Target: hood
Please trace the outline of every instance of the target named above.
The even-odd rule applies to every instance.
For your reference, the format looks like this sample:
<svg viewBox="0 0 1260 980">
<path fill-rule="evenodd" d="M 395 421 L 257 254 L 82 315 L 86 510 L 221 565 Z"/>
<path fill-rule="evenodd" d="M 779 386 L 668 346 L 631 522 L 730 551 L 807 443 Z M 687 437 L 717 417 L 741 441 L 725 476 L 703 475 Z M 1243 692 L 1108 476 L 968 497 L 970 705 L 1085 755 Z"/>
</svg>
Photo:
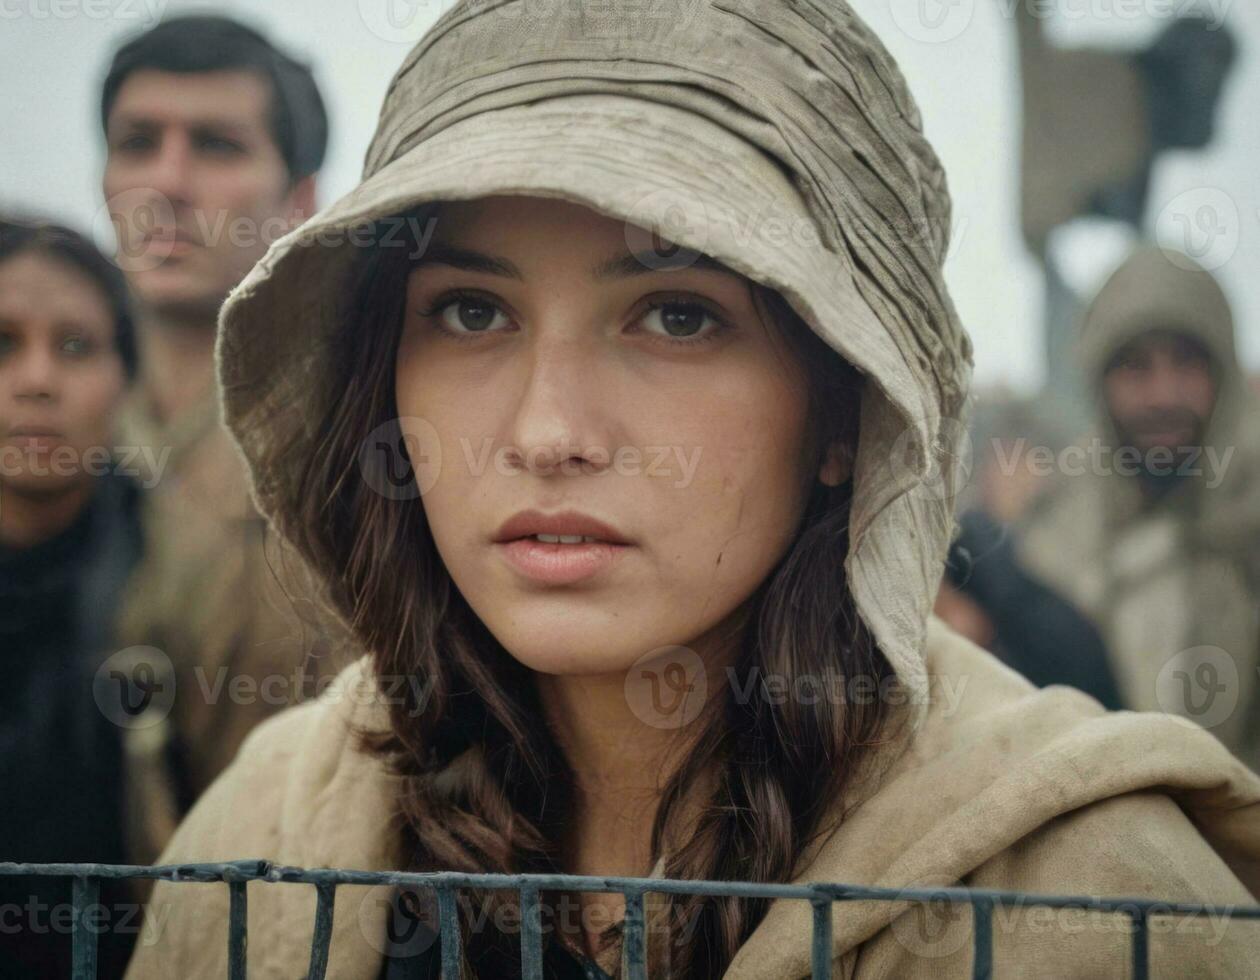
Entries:
<svg viewBox="0 0 1260 980">
<path fill-rule="evenodd" d="M 1204 485 L 1196 511 L 1199 530 L 1214 547 L 1228 548 L 1240 541 L 1254 542 L 1260 533 L 1260 404 L 1247 382 L 1236 353 L 1234 317 L 1228 300 L 1215 276 L 1187 254 L 1164 247 L 1146 244 L 1134 250 L 1102 287 L 1084 317 L 1079 334 L 1079 354 L 1088 389 L 1094 393 L 1099 432 L 1114 445 L 1117 435 L 1102 395 L 1103 373 L 1117 350 L 1148 331 L 1163 329 L 1189 335 L 1203 344 L 1211 359 L 1218 386 L 1216 404 L 1204 436 L 1205 453 L 1209 448 L 1222 463 L 1219 474 L 1208 469 L 1216 485 Z"/>
<path fill-rule="evenodd" d="M 510 193 L 570 200 L 707 253 L 745 276 L 779 291 L 814 331 L 865 375 L 846 568 L 859 613 L 920 707 L 927 685 L 922 653 L 927 621 L 953 528 L 952 501 L 961 472 L 955 449 L 971 370 L 971 347 L 943 282 L 943 269 L 952 208 L 940 163 L 923 135 L 919 112 L 891 55 L 844 1 L 821 4 L 782 0 L 698 0 L 682 5 L 579 3 L 546 6 L 545 17 L 527 0 L 458 2 L 421 38 L 390 84 L 359 187 L 275 244 L 228 299 L 221 314 L 217 356 L 225 419 L 248 463 L 256 505 L 285 536 L 304 490 L 291 460 L 313 453 L 317 421 L 341 393 L 330 383 L 332 341 L 347 311 L 356 256 L 352 231 L 432 202 Z M 771 216 L 807 233 L 777 237 Z"/>
<path fill-rule="evenodd" d="M 1106 365 L 1122 346 L 1152 330 L 1172 330 L 1192 337 L 1205 345 L 1220 379 L 1219 409 L 1212 420 L 1231 421 L 1237 416 L 1239 395 L 1246 385 L 1236 355 L 1233 313 L 1218 280 L 1188 255 L 1153 245 L 1144 245 L 1133 251 L 1108 279 L 1088 309 L 1080 330 L 1080 358 L 1090 389 L 1099 393 Z"/>
</svg>

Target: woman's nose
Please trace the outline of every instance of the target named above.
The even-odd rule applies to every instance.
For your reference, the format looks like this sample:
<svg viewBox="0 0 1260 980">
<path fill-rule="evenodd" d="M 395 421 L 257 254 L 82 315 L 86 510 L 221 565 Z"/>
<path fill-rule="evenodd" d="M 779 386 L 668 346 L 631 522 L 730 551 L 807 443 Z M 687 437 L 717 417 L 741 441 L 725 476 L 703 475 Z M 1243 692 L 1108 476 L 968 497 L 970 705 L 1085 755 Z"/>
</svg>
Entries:
<svg viewBox="0 0 1260 980">
<path fill-rule="evenodd" d="M 610 437 L 608 418 L 610 407 L 605 392 L 601 392 L 603 374 L 589 345 L 580 341 L 562 341 L 539 344 L 523 364 L 518 396 L 512 406 L 511 442 L 520 466 L 534 473 L 597 471 L 606 467 L 615 448 L 607 445 Z"/>
<path fill-rule="evenodd" d="M 22 353 L 14 366 L 14 393 L 18 398 L 27 399 L 49 400 L 55 398 L 59 391 L 59 372 L 55 357 L 51 351 L 41 345 L 30 345 Z"/>
</svg>

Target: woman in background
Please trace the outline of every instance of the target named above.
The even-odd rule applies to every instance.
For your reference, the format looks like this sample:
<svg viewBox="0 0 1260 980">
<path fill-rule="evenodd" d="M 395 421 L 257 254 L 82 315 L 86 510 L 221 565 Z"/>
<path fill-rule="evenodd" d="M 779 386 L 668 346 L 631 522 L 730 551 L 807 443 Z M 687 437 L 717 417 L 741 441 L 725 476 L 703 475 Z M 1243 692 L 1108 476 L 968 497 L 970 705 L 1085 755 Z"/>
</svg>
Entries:
<svg viewBox="0 0 1260 980">
<path fill-rule="evenodd" d="M 64 227 L 0 220 L 0 661 L 4 675 L 0 692 L 0 862 L 125 862 L 122 756 L 118 718 L 94 697 L 94 673 L 106 655 L 117 595 L 139 553 L 138 487 L 118 470 L 112 455 L 114 414 L 136 368 L 136 348 L 121 274 L 84 237 Z M 71 937 L 64 921 L 71 893 L 68 879 L 0 878 L 0 907 L 8 910 L 0 934 L 0 976 L 60 979 L 69 975 Z M 107 883 L 100 896 L 107 910 L 100 939 L 102 977 L 121 975 L 137 928 L 128 891 Z"/>
</svg>

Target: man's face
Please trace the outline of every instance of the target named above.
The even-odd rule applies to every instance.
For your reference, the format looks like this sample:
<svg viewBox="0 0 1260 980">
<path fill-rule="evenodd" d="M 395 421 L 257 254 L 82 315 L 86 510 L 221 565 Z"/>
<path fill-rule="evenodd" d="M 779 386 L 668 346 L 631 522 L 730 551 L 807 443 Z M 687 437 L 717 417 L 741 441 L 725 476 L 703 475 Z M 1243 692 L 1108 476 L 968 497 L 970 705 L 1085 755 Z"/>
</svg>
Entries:
<svg viewBox="0 0 1260 980">
<path fill-rule="evenodd" d="M 293 185 L 269 127 L 271 91 L 266 79 L 248 69 L 182 74 L 145 69 L 134 72 L 123 81 L 107 121 L 107 158 L 102 188 L 119 240 L 119 261 L 143 306 L 180 319 L 213 318 L 227 293 L 241 280 L 271 242 L 299 223 L 313 207 L 313 177 Z"/>
<path fill-rule="evenodd" d="M 1217 392 L 1209 355 L 1200 343 L 1186 335 L 1164 331 L 1155 331 L 1139 337 L 1118 352 L 1105 373 L 1103 385 L 1107 407 L 1124 443 L 1135 447 L 1144 453 L 1157 448 L 1184 450 L 1201 446 L 1205 430 L 1214 408 Z"/>
</svg>

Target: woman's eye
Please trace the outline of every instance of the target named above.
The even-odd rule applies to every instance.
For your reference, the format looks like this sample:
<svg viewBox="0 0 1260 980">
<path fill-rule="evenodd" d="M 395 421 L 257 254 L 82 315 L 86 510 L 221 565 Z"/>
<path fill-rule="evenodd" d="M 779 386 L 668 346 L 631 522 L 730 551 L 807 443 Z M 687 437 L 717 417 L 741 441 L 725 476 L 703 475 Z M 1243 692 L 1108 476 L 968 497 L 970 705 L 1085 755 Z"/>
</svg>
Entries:
<svg viewBox="0 0 1260 980">
<path fill-rule="evenodd" d="M 90 354 L 92 350 L 92 343 L 85 338 L 77 336 L 65 338 L 61 346 L 63 352 L 75 357 L 81 357 Z"/>
<path fill-rule="evenodd" d="M 478 297 L 464 296 L 449 300 L 441 301 L 423 315 L 437 315 L 443 328 L 452 334 L 465 336 L 471 334 L 495 332 L 509 322 L 509 318 L 494 303 Z"/>
<path fill-rule="evenodd" d="M 649 332 L 665 338 L 686 342 L 709 339 L 725 326 L 724 321 L 706 307 L 695 302 L 674 301 L 655 304 L 649 309 L 642 321 L 647 327 Z"/>
</svg>

